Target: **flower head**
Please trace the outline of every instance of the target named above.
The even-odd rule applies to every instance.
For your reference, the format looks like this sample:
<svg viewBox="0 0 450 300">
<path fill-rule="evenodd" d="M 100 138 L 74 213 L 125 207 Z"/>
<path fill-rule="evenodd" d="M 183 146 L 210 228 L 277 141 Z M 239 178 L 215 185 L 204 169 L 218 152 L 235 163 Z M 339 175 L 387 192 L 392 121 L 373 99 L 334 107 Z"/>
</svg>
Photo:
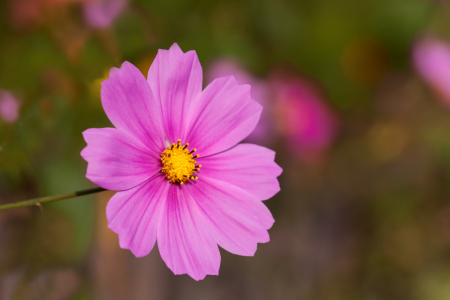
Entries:
<svg viewBox="0 0 450 300">
<path fill-rule="evenodd" d="M 20 106 L 20 102 L 14 97 L 12 93 L 5 91 L 0 90 L 0 117 L 4 122 L 9 123 L 13 123 L 18 119 Z"/>
<path fill-rule="evenodd" d="M 446 105 L 450 107 L 450 46 L 442 41 L 430 38 L 426 38 L 419 41 L 415 46 L 413 50 L 413 60 L 416 68 L 425 81 L 432 87 L 439 97 Z"/>
<path fill-rule="evenodd" d="M 275 152 L 265 148 L 250 144 L 237 144 L 252 132 L 258 121 L 262 107 L 250 97 L 250 86 L 238 84 L 233 76 L 216 79 L 202 91 L 202 70 L 195 51 L 184 52 L 175 44 L 168 50 L 160 50 L 151 66 L 146 80 L 139 70 L 128 62 L 124 62 L 120 69 L 113 68 L 110 72 L 110 77 L 102 83 L 101 97 L 104 110 L 115 128 L 88 129 L 83 134 L 88 145 L 81 154 L 88 164 L 86 177 L 103 188 L 119 191 L 111 198 L 107 206 L 108 227 L 118 234 L 120 247 L 129 249 L 138 257 L 148 255 L 157 240 L 160 253 L 169 268 L 176 274 L 188 274 L 197 281 L 209 274 L 218 274 L 220 259 L 218 245 L 232 253 L 250 256 L 256 252 L 257 243 L 269 242 L 268 230 L 274 222 L 272 215 L 262 201 L 270 198 L 280 190 L 277 178 L 282 170 L 274 161 Z"/>
<path fill-rule="evenodd" d="M 293 78 L 285 79 L 281 81 L 275 77 L 272 81 L 274 91 L 276 111 L 276 121 L 278 129 L 282 135 L 286 138 L 287 144 L 302 161 L 308 163 L 316 163 L 321 161 L 326 151 L 332 143 L 336 136 L 338 125 L 338 120 L 335 115 L 323 100 L 318 90 L 315 86 L 303 79 L 299 78 Z"/>
</svg>

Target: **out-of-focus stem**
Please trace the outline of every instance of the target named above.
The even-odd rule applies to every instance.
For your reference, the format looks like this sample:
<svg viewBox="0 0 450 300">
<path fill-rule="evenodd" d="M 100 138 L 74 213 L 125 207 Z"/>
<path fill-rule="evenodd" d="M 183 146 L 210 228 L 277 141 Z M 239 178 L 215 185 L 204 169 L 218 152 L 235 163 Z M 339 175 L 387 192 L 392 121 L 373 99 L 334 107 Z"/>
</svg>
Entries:
<svg viewBox="0 0 450 300">
<path fill-rule="evenodd" d="M 72 198 L 99 192 L 105 191 L 106 190 L 100 187 L 95 187 L 97 188 L 88 189 L 60 195 L 50 196 L 44 197 L 13 203 L 8 204 L 0 205 L 0 210 L 4 210 L 16 208 L 21 207 L 36 205 L 41 207 L 41 204 L 56 201 Z"/>
</svg>

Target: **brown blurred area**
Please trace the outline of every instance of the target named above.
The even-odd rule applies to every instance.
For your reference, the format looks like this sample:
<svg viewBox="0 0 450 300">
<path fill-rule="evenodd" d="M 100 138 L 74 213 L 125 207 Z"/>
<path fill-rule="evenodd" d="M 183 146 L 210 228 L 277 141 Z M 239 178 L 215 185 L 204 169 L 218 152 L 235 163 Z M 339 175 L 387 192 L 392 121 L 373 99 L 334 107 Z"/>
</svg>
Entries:
<svg viewBox="0 0 450 300">
<path fill-rule="evenodd" d="M 149 294 L 154 299 L 167 299 L 167 291 L 163 288 L 166 286 L 169 273 L 164 271 L 165 265 L 160 258 L 157 251 L 152 251 L 150 255 L 142 258 L 135 258 L 131 251 L 118 248 L 118 242 L 117 235 L 107 228 L 107 221 L 105 213 L 106 205 L 113 192 L 105 192 L 98 196 L 95 209 L 97 215 L 95 227 L 94 247 L 90 258 L 91 262 L 91 270 L 93 278 L 94 296 L 95 299 L 149 299 Z"/>
</svg>

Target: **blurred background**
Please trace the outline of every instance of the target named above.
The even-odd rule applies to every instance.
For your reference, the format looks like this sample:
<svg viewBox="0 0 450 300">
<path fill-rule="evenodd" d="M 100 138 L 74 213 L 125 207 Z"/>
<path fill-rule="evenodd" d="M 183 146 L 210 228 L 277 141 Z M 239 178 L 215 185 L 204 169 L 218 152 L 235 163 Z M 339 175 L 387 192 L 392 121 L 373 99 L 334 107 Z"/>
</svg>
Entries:
<svg viewBox="0 0 450 300">
<path fill-rule="evenodd" d="M 216 77 L 234 74 L 241 84 L 252 84 L 252 97 L 265 107 L 260 123 L 247 140 L 277 150 L 276 162 L 285 170 L 280 177 L 281 192 L 266 202 L 276 221 L 270 232 L 271 242 L 259 245 L 255 257 L 239 257 L 223 250 L 220 274 L 197 282 L 186 275 L 176 276 L 164 265 L 156 246 L 146 258 L 135 258 L 131 252 L 119 248 L 117 236 L 107 228 L 105 205 L 114 192 L 76 198 L 38 207 L 30 207 L 0 212 L 0 299 L 300 299 L 307 300 L 450 299 L 450 30 L 450 2 L 421 0 L 315 0 L 148 1 L 142 0 L 1 0 L 0 8 L 0 204 L 89 188 L 93 186 L 85 177 L 87 163 L 78 155 L 85 145 L 81 132 L 88 128 L 112 126 L 103 111 L 100 100 L 100 82 L 107 78 L 109 69 L 127 60 L 136 65 L 145 75 L 159 48 L 167 49 L 176 41 L 183 51 L 196 50 L 203 67 L 205 85 Z"/>
</svg>

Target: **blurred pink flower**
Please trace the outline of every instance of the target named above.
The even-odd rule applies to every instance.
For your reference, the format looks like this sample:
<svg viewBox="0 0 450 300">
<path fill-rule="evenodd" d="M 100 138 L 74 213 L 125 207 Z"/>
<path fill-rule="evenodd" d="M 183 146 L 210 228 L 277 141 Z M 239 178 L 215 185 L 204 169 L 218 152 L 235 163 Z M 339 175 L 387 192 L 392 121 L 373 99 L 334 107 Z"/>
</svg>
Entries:
<svg viewBox="0 0 450 300">
<path fill-rule="evenodd" d="M 218 275 L 221 259 L 218 245 L 231 253 L 253 257 L 258 243 L 269 242 L 268 230 L 274 222 L 272 215 L 262 201 L 270 198 L 279 191 L 278 177 L 283 170 L 274 162 L 275 152 L 257 145 L 237 144 L 252 132 L 258 122 L 262 107 L 250 97 L 250 86 L 240 85 L 232 76 L 217 78 L 202 91 L 202 69 L 195 51 L 183 53 L 176 43 L 168 50 L 159 50 L 148 72 L 147 80 L 137 68 L 128 62 L 124 62 L 120 69 L 111 68 L 109 79 L 102 82 L 101 99 L 105 112 L 115 128 L 91 128 L 82 133 L 88 145 L 80 153 L 88 163 L 86 177 L 103 188 L 118 191 L 108 202 L 107 211 L 108 227 L 118 234 L 120 247 L 129 249 L 138 257 L 147 255 L 157 242 L 162 259 L 175 274 L 187 274 L 196 280 L 202 279 L 208 274 Z"/>
<path fill-rule="evenodd" d="M 105 28 L 110 27 L 113 23 L 123 12 L 127 6 L 127 0 L 91 0 L 84 3 L 84 14 L 86 21 L 91 27 L 96 28 Z"/>
<path fill-rule="evenodd" d="M 336 136 L 338 127 L 338 122 L 337 118 L 323 99 L 317 87 L 303 79 L 297 78 L 282 79 L 274 77 L 272 80 L 273 91 L 275 99 L 277 128 L 281 135 L 285 137 L 287 145 L 295 152 L 302 161 L 309 163 L 315 163 L 320 161 L 332 143 Z"/>
<path fill-rule="evenodd" d="M 13 94 L 7 91 L 1 91 L 0 89 L 0 116 L 3 120 L 3 121 L 7 123 L 11 123 L 15 122 L 18 118 L 19 114 L 20 103 L 13 95 Z"/>
<path fill-rule="evenodd" d="M 446 42 L 431 38 L 424 38 L 415 44 L 413 51 L 413 61 L 416 68 L 425 81 L 429 84 L 438 95 L 441 100 L 443 100 L 446 105 L 450 107 L 450 47 Z"/>
<path fill-rule="evenodd" d="M 206 84 L 210 83 L 216 78 L 228 76 L 234 76 L 239 83 L 240 84 L 249 84 L 251 87 L 251 97 L 262 105 L 263 109 L 260 120 L 255 129 L 244 141 L 268 145 L 272 139 L 274 135 L 272 116 L 273 113 L 267 83 L 254 77 L 236 60 L 230 57 L 226 57 L 215 60 L 212 64 L 210 64 L 206 72 Z"/>
</svg>

